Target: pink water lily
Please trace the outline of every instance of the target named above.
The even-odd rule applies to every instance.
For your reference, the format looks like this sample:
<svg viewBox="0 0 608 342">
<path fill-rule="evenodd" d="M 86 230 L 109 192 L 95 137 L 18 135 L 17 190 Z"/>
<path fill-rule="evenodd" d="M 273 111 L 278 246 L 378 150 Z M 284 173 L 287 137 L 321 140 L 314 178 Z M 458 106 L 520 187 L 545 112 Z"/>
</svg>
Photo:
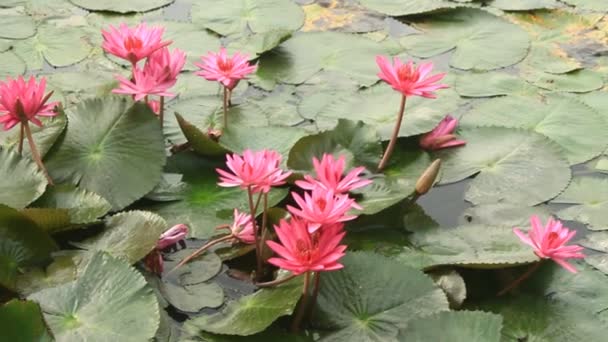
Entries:
<svg viewBox="0 0 608 342">
<path fill-rule="evenodd" d="M 236 52 L 232 57 L 228 56 L 225 48 L 221 48 L 219 53 L 209 52 L 207 56 L 201 57 L 202 61 L 201 63 L 196 63 L 194 64 L 202 70 L 197 72 L 195 74 L 203 77 L 208 80 L 220 82 L 225 87 L 231 90 L 236 87 L 239 81 L 255 71 L 258 66 L 249 64 L 249 60 L 247 55 Z"/>
<path fill-rule="evenodd" d="M 345 165 L 346 161 L 344 156 L 340 156 L 337 160 L 330 154 L 324 154 L 320 162 L 316 157 L 313 157 L 313 164 L 317 178 L 314 178 L 309 175 L 305 175 L 303 180 L 296 181 L 296 185 L 307 190 L 312 190 L 316 187 L 320 187 L 332 191 L 337 194 L 345 193 L 371 184 L 372 180 L 360 178 L 360 174 L 366 169 L 363 167 L 357 167 L 351 170 L 348 174 L 344 175 Z"/>
<path fill-rule="evenodd" d="M 29 121 L 36 125 L 42 127 L 42 122 L 35 116 L 43 116 L 50 117 L 58 115 L 53 109 L 60 103 L 56 102 L 47 102 L 52 95 L 52 92 L 45 94 L 46 82 L 46 78 L 41 78 L 39 84 L 32 75 L 27 82 L 20 76 L 16 79 L 9 78 L 4 82 L 0 81 L 0 121 L 4 126 L 5 131 L 10 129 L 24 120 Z"/>
<path fill-rule="evenodd" d="M 150 56 L 154 52 L 172 43 L 171 41 L 162 41 L 162 36 L 164 32 L 164 28 L 160 27 L 148 27 L 145 23 L 141 23 L 134 28 L 128 27 L 124 22 L 117 27 L 110 25 L 108 30 L 102 30 L 103 42 L 102 47 L 106 52 L 129 61 L 134 67 L 138 61 Z"/>
<path fill-rule="evenodd" d="M 234 216 L 233 223 L 227 227 L 231 232 L 232 237 L 241 242 L 247 244 L 251 244 L 255 243 L 255 238 L 254 231 L 253 220 L 251 215 L 247 213 L 240 213 L 235 207 L 233 215 Z"/>
<path fill-rule="evenodd" d="M 149 68 L 140 69 L 137 65 L 133 70 L 133 81 L 119 75 L 116 76 L 119 82 L 119 87 L 111 91 L 114 93 L 121 94 L 133 95 L 135 100 L 139 101 L 143 99 L 147 96 L 153 95 L 171 97 L 175 95 L 168 90 L 175 84 L 175 80 L 170 78 L 170 72 L 167 70 L 161 70 Z"/>
<path fill-rule="evenodd" d="M 417 68 L 411 60 L 404 65 L 396 56 L 393 60 L 393 65 L 385 56 L 377 56 L 376 61 L 381 71 L 378 73 L 378 77 L 390 85 L 392 88 L 406 96 L 420 96 L 428 98 L 436 98 L 434 91 L 449 87 L 443 84 L 436 83 L 445 77 L 445 73 L 430 75 L 433 68 L 433 62 L 421 63 Z"/>
<path fill-rule="evenodd" d="M 583 247 L 576 245 L 566 245 L 575 236 L 576 232 L 563 226 L 562 222 L 551 218 L 544 227 L 538 216 L 532 216 L 530 220 L 532 229 L 528 231 L 527 235 L 517 228 L 513 228 L 513 232 L 518 236 L 520 240 L 534 249 L 534 253 L 541 259 L 551 259 L 567 270 L 573 273 L 577 272 L 575 268 L 566 260 L 571 259 L 580 259 L 586 257 L 582 252 Z"/>
<path fill-rule="evenodd" d="M 458 124 L 458 120 L 448 114 L 432 131 L 423 135 L 420 139 L 420 146 L 427 150 L 435 150 L 452 147 L 462 146 L 466 144 L 466 141 L 457 138 L 457 136 L 453 134 Z"/>
<path fill-rule="evenodd" d="M 275 225 L 275 231 L 281 243 L 271 241 L 267 241 L 267 245 L 279 256 L 268 259 L 269 263 L 286 270 L 290 271 L 295 275 L 311 271 L 317 272 L 322 271 L 331 271 L 343 268 L 343 265 L 337 261 L 345 255 L 346 245 L 340 245 L 345 234 L 342 224 L 335 224 L 327 226 L 317 234 L 313 235 L 309 233 L 307 222 L 296 217 L 292 217 L 289 221 L 281 220 L 278 226 Z"/>
<path fill-rule="evenodd" d="M 160 236 L 156 246 L 157 249 L 162 250 L 182 240 L 187 236 L 189 229 L 187 225 L 183 224 L 178 224 L 173 226 L 169 229 L 163 233 Z"/>
<path fill-rule="evenodd" d="M 229 170 L 229 172 L 218 168 L 216 170 L 220 176 L 220 181 L 219 185 L 225 187 L 240 187 L 243 189 L 250 189 L 255 193 L 263 192 L 268 193 L 271 187 L 285 184 L 285 180 L 292 172 L 284 172 L 280 167 L 281 156 L 278 152 L 269 150 L 264 150 L 256 152 L 249 150 L 244 150 L 242 158 L 239 154 L 226 155 L 226 164 Z"/>
<path fill-rule="evenodd" d="M 145 68 L 152 69 L 150 72 L 158 75 L 162 75 L 168 78 L 160 82 L 171 82 L 175 83 L 179 74 L 182 70 L 186 61 L 186 55 L 183 51 L 176 49 L 171 53 L 168 48 L 165 47 L 154 52 L 150 55 L 146 61 Z"/>
<path fill-rule="evenodd" d="M 355 219 L 357 215 L 347 215 L 348 211 L 353 208 L 357 209 L 361 209 L 352 198 L 345 194 L 335 194 L 332 190 L 328 190 L 320 187 L 316 187 L 309 193 L 305 193 L 303 198 L 295 192 L 291 195 L 300 208 L 288 205 L 287 208 L 291 214 L 299 217 L 308 222 L 309 233 L 313 233 L 325 225 L 330 225 Z"/>
</svg>

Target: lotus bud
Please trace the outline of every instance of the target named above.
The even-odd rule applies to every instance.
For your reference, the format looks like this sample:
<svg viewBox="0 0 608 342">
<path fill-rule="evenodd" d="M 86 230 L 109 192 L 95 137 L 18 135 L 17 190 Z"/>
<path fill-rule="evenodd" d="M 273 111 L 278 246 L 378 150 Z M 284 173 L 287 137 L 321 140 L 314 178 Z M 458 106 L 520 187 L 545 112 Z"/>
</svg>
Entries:
<svg viewBox="0 0 608 342">
<path fill-rule="evenodd" d="M 426 194 L 432 187 L 438 175 L 441 165 L 441 159 L 436 159 L 422 174 L 417 181 L 415 187 L 415 191 L 418 196 Z"/>
</svg>

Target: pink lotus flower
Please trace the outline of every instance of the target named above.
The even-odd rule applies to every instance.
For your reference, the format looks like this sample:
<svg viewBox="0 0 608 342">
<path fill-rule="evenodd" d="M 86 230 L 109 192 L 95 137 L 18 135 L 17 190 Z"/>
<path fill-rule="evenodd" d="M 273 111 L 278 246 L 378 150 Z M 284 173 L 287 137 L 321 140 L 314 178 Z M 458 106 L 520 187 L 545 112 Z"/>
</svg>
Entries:
<svg viewBox="0 0 608 342">
<path fill-rule="evenodd" d="M 119 75 L 115 76 L 119 81 L 119 88 L 112 90 L 113 93 L 122 94 L 133 95 L 135 100 L 139 101 L 149 95 L 154 95 L 171 97 L 175 95 L 167 90 L 175 84 L 175 79 L 171 79 L 168 70 L 161 70 L 150 68 L 144 68 L 143 70 L 135 66 L 133 69 L 133 80 L 129 80 Z"/>
<path fill-rule="evenodd" d="M 392 86 L 392 88 L 406 96 L 410 96 L 414 95 L 429 98 L 436 98 L 434 91 L 441 89 L 448 88 L 446 84 L 436 84 L 445 76 L 445 72 L 428 77 L 433 68 L 433 62 L 422 63 L 417 69 L 411 60 L 405 65 L 395 56 L 393 60 L 394 66 L 390 62 L 385 56 L 377 56 L 376 61 L 381 70 L 378 74 L 378 77 Z"/>
<path fill-rule="evenodd" d="M 186 61 L 186 54 L 182 51 L 176 48 L 173 53 L 170 53 L 168 48 L 165 47 L 156 51 L 150 55 L 146 61 L 145 68 L 152 69 L 150 72 L 159 75 L 163 75 L 168 78 L 162 82 L 171 81 L 175 83 L 180 72 L 181 72 Z"/>
<path fill-rule="evenodd" d="M 316 187 L 320 187 L 327 190 L 331 190 L 337 194 L 346 193 L 352 190 L 366 186 L 372 183 L 372 181 L 358 177 L 365 169 L 364 167 L 357 167 L 350 171 L 347 175 L 343 177 L 345 162 L 345 156 L 340 156 L 336 161 L 331 154 L 324 154 L 320 162 L 316 157 L 312 157 L 317 180 L 309 175 L 304 176 L 304 180 L 296 181 L 296 185 L 307 190 L 312 190 Z"/>
<path fill-rule="evenodd" d="M 544 228 L 538 216 L 532 216 L 530 220 L 532 228 L 526 235 L 516 227 L 512 230 L 520 239 L 524 243 L 529 245 L 534 249 L 534 253 L 541 259 L 552 259 L 567 270 L 573 273 L 577 272 L 575 268 L 565 260 L 573 258 L 578 259 L 586 257 L 581 253 L 583 247 L 576 245 L 566 245 L 577 232 L 564 227 L 559 220 L 550 219 Z"/>
<path fill-rule="evenodd" d="M 50 117 L 58 115 L 54 110 L 59 102 L 46 103 L 52 95 L 52 91 L 45 95 L 46 80 L 42 77 L 38 85 L 33 76 L 26 82 L 21 75 L 16 79 L 9 78 L 4 82 L 0 82 L 0 123 L 4 124 L 4 130 L 7 131 L 24 120 L 28 120 L 36 125 L 42 127 L 42 122 L 35 116 L 45 116 Z"/>
<path fill-rule="evenodd" d="M 309 193 L 305 193 L 303 198 L 296 193 L 292 193 L 292 196 L 300 208 L 293 207 L 288 205 L 287 208 L 290 213 L 308 221 L 308 230 L 312 234 L 324 225 L 330 225 L 355 219 L 357 215 L 347 215 L 346 213 L 352 208 L 361 209 L 354 200 L 345 194 L 334 194 L 333 190 L 328 190 L 320 187 L 316 187 Z"/>
<path fill-rule="evenodd" d="M 280 257 L 273 257 L 268 260 L 269 263 L 286 270 L 290 271 L 295 275 L 301 274 L 310 271 L 316 272 L 337 270 L 344 267 L 337 261 L 345 255 L 346 245 L 339 245 L 345 234 L 342 224 L 336 224 L 328 226 L 313 236 L 309 233 L 306 222 L 292 216 L 291 221 L 282 220 L 278 226 L 275 225 L 275 231 L 281 243 L 282 244 L 272 241 L 267 241 L 267 245 Z"/>
<path fill-rule="evenodd" d="M 423 135 L 420 139 L 420 146 L 427 150 L 436 150 L 451 147 L 455 147 L 465 145 L 466 141 L 457 139 L 456 135 L 452 134 L 455 130 L 458 124 L 458 120 L 449 115 L 447 115 L 432 131 Z"/>
<path fill-rule="evenodd" d="M 156 249 L 162 250 L 184 239 L 187 235 L 189 230 L 187 225 L 183 224 L 177 224 L 166 231 L 161 235 L 157 243 Z"/>
<path fill-rule="evenodd" d="M 242 157 L 237 154 L 227 155 L 226 160 L 227 167 L 230 169 L 231 173 L 220 169 L 215 169 L 220 175 L 220 181 L 219 185 L 225 187 L 234 187 L 238 186 L 244 189 L 250 189 L 255 193 L 263 192 L 268 193 L 271 187 L 285 184 L 285 180 L 292 172 L 284 172 L 279 168 L 281 157 L 276 151 L 264 150 L 257 152 L 253 152 L 250 150 L 245 150 Z"/>
<path fill-rule="evenodd" d="M 218 54 L 211 52 L 206 56 L 201 57 L 203 63 L 195 63 L 196 66 L 203 70 L 196 72 L 197 75 L 201 76 L 210 81 L 217 81 L 224 85 L 227 88 L 231 90 L 236 87 L 239 81 L 255 71 L 258 66 L 249 64 L 247 55 L 236 52 L 231 58 L 227 56 L 225 48 L 221 48 Z"/>
<path fill-rule="evenodd" d="M 159 115 L 160 111 L 160 101 L 154 100 L 149 100 L 148 103 L 148 105 L 153 112 L 157 115 Z"/>
<path fill-rule="evenodd" d="M 225 228 L 227 228 L 231 231 L 231 235 L 238 240 L 246 244 L 251 244 L 255 243 L 255 239 L 253 223 L 251 215 L 246 213 L 240 213 L 235 207 L 234 212 L 234 219 L 232 225 L 226 225 Z"/>
<path fill-rule="evenodd" d="M 116 28 L 110 25 L 108 30 L 102 30 L 103 41 L 102 46 L 105 51 L 118 57 L 130 61 L 134 67 L 138 61 L 148 57 L 154 52 L 172 43 L 171 41 L 162 41 L 162 36 L 164 32 L 164 28 L 160 27 L 149 27 L 144 23 L 139 24 L 134 28 L 129 28 L 126 24 L 122 23 Z"/>
</svg>

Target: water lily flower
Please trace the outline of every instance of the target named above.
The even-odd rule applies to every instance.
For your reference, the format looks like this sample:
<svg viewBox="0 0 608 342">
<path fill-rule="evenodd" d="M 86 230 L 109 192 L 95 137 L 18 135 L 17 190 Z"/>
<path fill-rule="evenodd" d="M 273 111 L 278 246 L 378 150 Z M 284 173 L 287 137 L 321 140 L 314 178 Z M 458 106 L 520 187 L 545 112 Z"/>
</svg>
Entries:
<svg viewBox="0 0 608 342">
<path fill-rule="evenodd" d="M 235 88 L 239 81 L 255 71 L 257 67 L 256 65 L 250 65 L 248 59 L 248 55 L 236 52 L 232 57 L 227 56 L 225 48 L 221 48 L 219 53 L 209 52 L 207 56 L 201 57 L 202 63 L 196 63 L 194 64 L 202 70 L 197 72 L 195 74 L 203 77 L 208 80 L 220 82 L 225 87 L 230 90 Z"/>
<path fill-rule="evenodd" d="M 216 169 L 220 176 L 220 183 L 217 184 L 224 187 L 240 187 L 243 189 L 249 189 L 254 193 L 268 193 L 271 187 L 285 184 L 285 180 L 292 172 L 284 172 L 280 167 L 281 156 L 277 151 L 265 150 L 254 152 L 250 150 L 245 150 L 242 157 L 237 154 L 226 155 L 226 164 L 230 172 L 220 169 Z"/>
<path fill-rule="evenodd" d="M 449 88 L 444 84 L 436 84 L 445 77 L 446 73 L 441 73 L 430 76 L 433 66 L 432 62 L 426 63 L 422 63 L 416 68 L 411 60 L 404 64 L 396 57 L 393 58 L 393 66 L 385 56 L 377 56 L 376 61 L 381 70 L 378 74 L 378 77 L 390 85 L 392 88 L 406 96 L 420 96 L 428 98 L 435 98 L 435 91 L 440 89 Z"/>
<path fill-rule="evenodd" d="M 586 257 L 582 252 L 583 247 L 576 245 L 566 245 L 575 235 L 576 231 L 568 229 L 558 220 L 550 219 L 544 227 L 538 216 L 532 216 L 530 220 L 532 228 L 526 235 L 519 228 L 514 228 L 513 232 L 518 236 L 520 240 L 534 249 L 534 253 L 541 259 L 551 259 L 567 270 L 573 273 L 577 272 L 575 268 L 566 259 L 578 259 Z"/>
<path fill-rule="evenodd" d="M 186 55 L 183 51 L 176 49 L 171 53 L 168 48 L 165 47 L 154 52 L 150 55 L 146 61 L 145 67 L 155 71 L 150 71 L 159 75 L 163 75 L 167 77 L 167 79 L 162 81 L 172 81 L 175 83 L 180 72 L 181 72 L 186 61 Z"/>
<path fill-rule="evenodd" d="M 436 150 L 445 148 L 461 146 L 466 144 L 466 141 L 458 139 L 456 135 L 453 134 L 458 124 L 458 119 L 451 116 L 447 115 L 432 131 L 423 135 L 420 139 L 420 146 L 427 150 Z"/>
<path fill-rule="evenodd" d="M 316 157 L 313 157 L 313 164 L 316 175 L 316 179 L 309 175 L 305 175 L 303 180 L 296 181 L 296 185 L 307 190 L 312 190 L 316 187 L 320 187 L 332 191 L 337 194 L 348 193 L 346 192 L 366 186 L 372 183 L 372 180 L 359 178 L 359 175 L 366 169 L 363 167 L 357 167 L 352 170 L 345 176 L 343 176 L 346 161 L 344 156 L 340 156 L 336 161 L 332 154 L 324 154 L 320 162 Z"/>
<path fill-rule="evenodd" d="M 247 213 L 241 213 L 235 208 L 233 213 L 234 219 L 232 224 L 226 226 L 231 232 L 231 236 L 241 242 L 247 244 L 251 244 L 255 243 L 255 238 L 254 231 L 253 220 L 251 215 Z"/>
<path fill-rule="evenodd" d="M 187 225 L 183 224 L 177 224 L 172 227 L 163 233 L 161 235 L 157 243 L 156 249 L 162 250 L 184 239 L 187 235 L 189 230 Z"/>
<path fill-rule="evenodd" d="M 290 213 L 303 219 L 308 222 L 309 233 L 313 233 L 325 225 L 330 225 L 355 219 L 357 215 L 346 215 L 350 208 L 361 209 L 352 198 L 345 194 L 336 194 L 331 190 L 325 189 L 321 187 L 316 187 L 309 193 L 305 193 L 303 198 L 295 192 L 291 195 L 300 208 L 298 208 L 288 205 L 287 208 Z"/>
<path fill-rule="evenodd" d="M 133 80 L 130 80 L 122 76 L 118 75 L 116 77 L 119 81 L 119 87 L 112 90 L 113 93 L 122 94 L 133 95 L 135 100 L 139 101 L 150 95 L 165 96 L 171 97 L 175 95 L 167 90 L 175 84 L 175 80 L 170 78 L 170 72 L 167 70 L 161 70 L 149 68 L 140 69 L 136 65 L 133 69 Z"/>
<path fill-rule="evenodd" d="M 45 95 L 46 82 L 46 78 L 41 78 L 38 84 L 33 76 L 26 82 L 21 75 L 16 79 L 9 78 L 4 82 L 0 81 L 0 122 L 4 125 L 3 130 L 8 131 L 16 125 L 25 121 L 30 121 L 41 128 L 42 122 L 35 116 L 43 116 L 50 117 L 58 115 L 53 109 L 60 103 L 56 102 L 46 103 L 52 95 L 52 91 Z"/>
<path fill-rule="evenodd" d="M 270 258 L 268 262 L 276 266 L 289 271 L 296 275 L 311 271 L 317 272 L 322 271 L 331 271 L 343 268 L 343 265 L 337 261 L 345 255 L 346 245 L 339 245 L 345 234 L 342 224 L 335 224 L 327 226 L 314 236 L 309 233 L 307 222 L 296 217 L 292 217 L 289 221 L 281 220 L 278 226 L 275 224 L 275 231 L 281 243 L 271 241 L 267 241 L 267 245 L 279 256 Z"/>
<path fill-rule="evenodd" d="M 117 28 L 111 25 L 109 26 L 108 30 L 102 30 L 103 42 L 102 47 L 106 52 L 129 61 L 134 66 L 141 60 L 148 57 L 154 52 L 172 43 L 172 41 L 162 41 L 162 36 L 164 32 L 164 28 L 160 27 L 148 27 L 145 23 L 141 23 L 134 28 L 128 27 L 125 23 L 121 23 Z"/>
</svg>

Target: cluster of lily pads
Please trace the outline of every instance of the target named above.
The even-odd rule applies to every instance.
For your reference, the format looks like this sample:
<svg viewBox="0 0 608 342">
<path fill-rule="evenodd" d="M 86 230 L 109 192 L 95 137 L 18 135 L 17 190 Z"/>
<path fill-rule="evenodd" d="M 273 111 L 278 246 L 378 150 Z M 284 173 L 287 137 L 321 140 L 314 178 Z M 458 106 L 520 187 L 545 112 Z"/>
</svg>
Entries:
<svg viewBox="0 0 608 342">
<path fill-rule="evenodd" d="M 608 4 L 601 0 L 329 0 L 325 1 L 159 0 L 0 0 L 0 124 L 0 320 L 0 336 L 15 341 L 441 341 L 601 341 L 608 331 L 608 213 L 608 90 Z"/>
</svg>

